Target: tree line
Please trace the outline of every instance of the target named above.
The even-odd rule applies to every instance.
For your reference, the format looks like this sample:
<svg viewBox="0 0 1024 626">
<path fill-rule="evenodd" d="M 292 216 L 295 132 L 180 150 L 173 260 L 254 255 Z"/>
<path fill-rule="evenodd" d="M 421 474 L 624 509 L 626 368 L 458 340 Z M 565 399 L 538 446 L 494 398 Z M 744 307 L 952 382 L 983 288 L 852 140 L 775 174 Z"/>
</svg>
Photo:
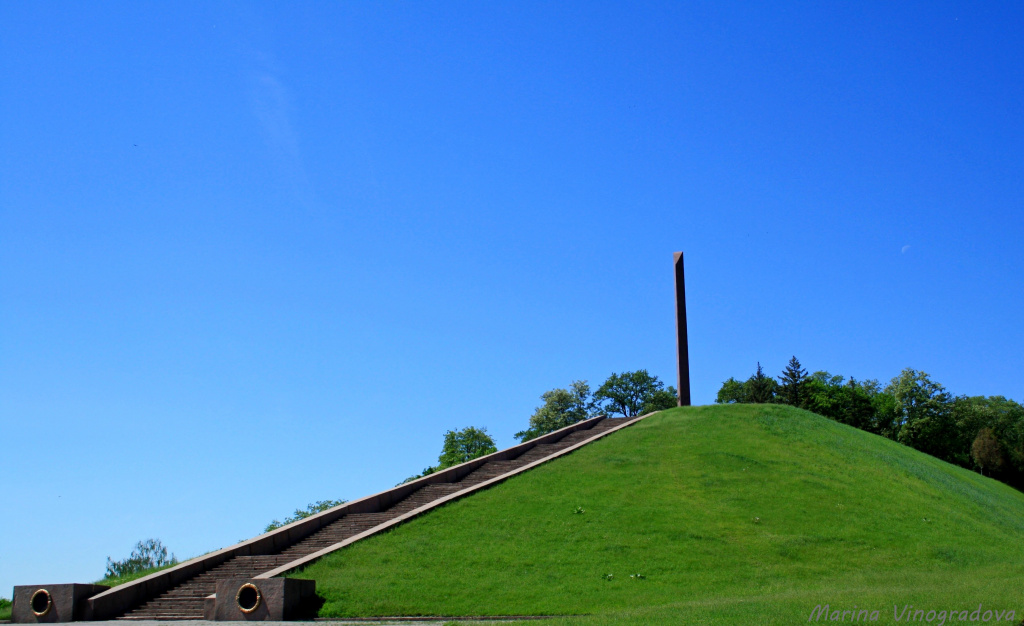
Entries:
<svg viewBox="0 0 1024 626">
<path fill-rule="evenodd" d="M 601 415 L 631 417 L 674 407 L 677 403 L 677 393 L 675 387 L 667 386 L 646 369 L 611 374 L 593 394 L 586 380 L 573 381 L 568 388 L 555 388 L 542 394 L 543 405 L 536 408 L 525 429 L 513 435 L 518 441 L 524 442 L 584 420 Z M 470 426 L 462 429 L 446 431 L 438 463 L 427 467 L 420 473 L 406 479 L 403 484 L 441 470 L 497 451 L 497 447 L 485 428 Z"/>
<path fill-rule="evenodd" d="M 731 377 L 722 384 L 715 401 L 719 403 L 781 403 L 805 409 L 851 426 L 889 438 L 954 464 L 977 471 L 1019 488 L 1024 487 L 1024 406 L 1002 396 L 954 396 L 925 372 L 907 367 L 884 387 L 876 380 L 858 380 L 820 370 L 809 375 L 794 355 L 778 379 L 766 375 L 759 362 L 755 373 L 743 382 Z"/>
</svg>

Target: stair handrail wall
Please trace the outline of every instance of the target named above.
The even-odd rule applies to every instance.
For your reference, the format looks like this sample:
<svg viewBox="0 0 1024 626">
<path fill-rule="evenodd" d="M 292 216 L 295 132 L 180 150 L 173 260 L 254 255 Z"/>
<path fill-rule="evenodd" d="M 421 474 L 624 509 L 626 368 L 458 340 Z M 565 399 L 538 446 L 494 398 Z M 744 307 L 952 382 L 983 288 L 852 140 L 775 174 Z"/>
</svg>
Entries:
<svg viewBox="0 0 1024 626">
<path fill-rule="evenodd" d="M 514 459 L 539 444 L 554 442 L 573 432 L 592 428 L 607 416 L 599 415 L 516 445 L 431 474 L 384 491 L 349 502 L 294 522 L 242 542 L 194 558 L 169 568 L 112 588 L 85 600 L 84 620 L 105 620 L 112 619 L 178 585 L 237 556 L 257 556 L 277 553 L 304 539 L 325 526 L 350 513 L 372 513 L 385 510 L 425 485 L 456 482 L 488 462 Z"/>
</svg>

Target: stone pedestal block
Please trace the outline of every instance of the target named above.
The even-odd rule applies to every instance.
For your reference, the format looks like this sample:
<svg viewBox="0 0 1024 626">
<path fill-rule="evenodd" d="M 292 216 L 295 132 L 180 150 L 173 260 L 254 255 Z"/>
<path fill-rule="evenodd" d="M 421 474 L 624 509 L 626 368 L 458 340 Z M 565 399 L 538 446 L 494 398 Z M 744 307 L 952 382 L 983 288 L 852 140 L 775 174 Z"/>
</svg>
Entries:
<svg viewBox="0 0 1024 626">
<path fill-rule="evenodd" d="M 39 585 L 15 586 L 12 609 L 12 623 L 55 623 L 76 621 L 83 618 L 84 600 L 110 588 L 104 585 L 82 584 L 58 584 L 54 585 Z"/>
<path fill-rule="evenodd" d="M 299 616 L 315 602 L 315 581 L 289 578 L 278 578 L 256 579 L 237 578 L 217 581 L 216 600 L 212 603 L 208 601 L 204 609 L 205 619 L 220 621 L 279 621 L 293 619 Z"/>
</svg>

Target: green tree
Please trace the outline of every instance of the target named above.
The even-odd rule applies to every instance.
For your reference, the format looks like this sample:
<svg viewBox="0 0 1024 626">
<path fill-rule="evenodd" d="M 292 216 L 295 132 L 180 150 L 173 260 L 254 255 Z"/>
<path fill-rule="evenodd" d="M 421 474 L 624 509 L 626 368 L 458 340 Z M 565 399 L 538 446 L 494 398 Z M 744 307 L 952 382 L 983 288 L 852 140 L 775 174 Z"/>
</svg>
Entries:
<svg viewBox="0 0 1024 626">
<path fill-rule="evenodd" d="M 1001 471 L 1006 461 L 1000 445 L 992 429 L 985 427 L 980 430 L 971 447 L 971 456 L 983 475 L 986 469 L 990 474 Z"/>
<path fill-rule="evenodd" d="M 665 389 L 654 391 L 641 407 L 639 414 L 643 415 L 673 408 L 678 407 L 678 392 L 674 386 L 669 385 Z"/>
<path fill-rule="evenodd" d="M 518 440 L 527 441 L 581 421 L 590 417 L 594 409 L 594 404 L 590 396 L 590 388 L 586 381 L 573 381 L 568 389 L 554 389 L 544 393 L 541 397 L 545 404 L 537 408 L 530 418 L 528 429 L 518 432 L 513 436 Z"/>
<path fill-rule="evenodd" d="M 796 407 L 802 407 L 804 398 L 804 386 L 808 379 L 807 372 L 802 367 L 797 357 L 793 356 L 790 360 L 787 366 L 779 378 L 778 398 L 784 403 Z"/>
<path fill-rule="evenodd" d="M 872 401 L 873 393 L 877 393 L 877 381 L 869 380 L 862 383 L 851 377 L 843 387 L 842 393 L 844 400 L 841 421 L 857 428 L 871 432 L 876 432 L 876 416 L 875 407 Z"/>
<path fill-rule="evenodd" d="M 1024 485 L 1024 407 L 1014 401 L 1001 396 L 986 397 L 986 403 L 993 416 L 993 429 L 1004 453 L 1006 463 L 1003 470 L 1004 479 L 1020 488 Z"/>
<path fill-rule="evenodd" d="M 497 451 L 494 441 L 487 433 L 485 428 L 478 428 L 470 426 L 459 430 L 450 430 L 445 433 L 442 451 L 439 457 L 439 464 L 437 469 L 442 469 L 460 464 Z"/>
<path fill-rule="evenodd" d="M 747 391 L 745 383 L 730 377 L 728 380 L 724 381 L 716 397 L 716 403 L 724 404 L 727 403 L 743 403 L 747 401 Z"/>
<path fill-rule="evenodd" d="M 486 428 L 476 428 L 471 426 L 460 430 L 450 430 L 445 432 L 443 447 L 436 466 L 427 466 L 420 474 L 411 476 L 398 484 L 405 484 L 441 470 L 497 451 L 494 441 L 486 432 Z"/>
<path fill-rule="evenodd" d="M 874 413 L 874 425 L 873 432 L 882 436 L 895 440 L 901 423 L 901 412 L 899 403 L 893 395 L 884 391 L 878 392 L 871 396 L 871 402 Z"/>
<path fill-rule="evenodd" d="M 609 415 L 622 414 L 625 418 L 640 415 L 645 408 L 658 407 L 666 408 L 668 400 L 664 392 L 668 391 L 674 396 L 674 388 L 665 389 L 664 385 L 657 377 L 649 374 L 647 370 L 643 369 L 632 372 L 613 373 L 594 394 L 594 404 L 600 411 Z M 674 401 L 670 406 L 676 406 Z"/>
<path fill-rule="evenodd" d="M 958 436 L 956 448 L 957 462 L 966 467 L 972 467 L 976 465 L 973 460 L 971 450 L 973 444 L 982 429 L 992 427 L 996 421 L 996 412 L 989 404 L 988 399 L 982 396 L 976 397 L 961 396 L 953 399 L 951 409 Z"/>
<path fill-rule="evenodd" d="M 841 392 L 844 376 L 833 375 L 826 371 L 817 371 L 808 377 L 804 384 L 805 407 L 818 414 L 839 421 L 842 414 L 842 404 L 843 400 Z"/>
<path fill-rule="evenodd" d="M 264 532 L 269 532 L 276 529 L 296 521 L 341 505 L 347 502 L 347 500 L 330 500 L 318 501 L 310 504 L 304 509 L 296 509 L 292 516 L 285 518 L 283 522 L 276 519 L 265 527 Z"/>
<path fill-rule="evenodd" d="M 768 403 L 772 401 L 775 395 L 775 390 L 777 385 L 774 379 L 765 375 L 762 367 L 758 361 L 756 373 L 746 382 L 747 394 L 747 401 L 754 403 Z"/>
<path fill-rule="evenodd" d="M 168 558 L 168 551 L 159 539 L 147 539 L 137 543 L 130 555 L 125 560 L 115 561 L 107 556 L 107 561 L 105 577 L 109 579 L 119 578 L 144 571 L 178 563 L 176 557 L 172 553 Z"/>
<path fill-rule="evenodd" d="M 895 398 L 898 404 L 900 424 L 896 436 L 898 441 L 944 460 L 952 460 L 955 456 L 957 433 L 951 409 L 951 398 L 943 386 L 931 380 L 927 373 L 906 367 L 899 376 L 893 378 L 885 390 Z"/>
</svg>

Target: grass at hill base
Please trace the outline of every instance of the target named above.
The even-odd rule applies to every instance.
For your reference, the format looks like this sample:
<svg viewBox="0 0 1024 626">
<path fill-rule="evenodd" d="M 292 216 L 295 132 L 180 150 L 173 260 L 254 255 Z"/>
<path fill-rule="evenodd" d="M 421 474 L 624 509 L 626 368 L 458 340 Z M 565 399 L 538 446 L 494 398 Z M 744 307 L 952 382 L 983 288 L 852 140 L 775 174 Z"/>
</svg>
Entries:
<svg viewBox="0 0 1024 626">
<path fill-rule="evenodd" d="M 5 621 L 11 619 L 12 609 L 12 605 L 11 600 L 4 598 L 0 598 L 0 620 Z"/>
<path fill-rule="evenodd" d="M 1014 624 L 1024 619 L 1024 493 L 880 437 L 787 406 L 729 405 L 675 409 L 660 413 L 571 454 L 330 555 L 291 577 L 316 579 L 324 617 L 407 615 L 571 615 L 552 624 L 735 624 L 741 621 L 780 624 L 806 622 L 815 606 L 878 611 L 877 621 L 894 623 L 893 606 L 929 610 L 948 612 L 982 610 L 1013 611 Z"/>
</svg>

